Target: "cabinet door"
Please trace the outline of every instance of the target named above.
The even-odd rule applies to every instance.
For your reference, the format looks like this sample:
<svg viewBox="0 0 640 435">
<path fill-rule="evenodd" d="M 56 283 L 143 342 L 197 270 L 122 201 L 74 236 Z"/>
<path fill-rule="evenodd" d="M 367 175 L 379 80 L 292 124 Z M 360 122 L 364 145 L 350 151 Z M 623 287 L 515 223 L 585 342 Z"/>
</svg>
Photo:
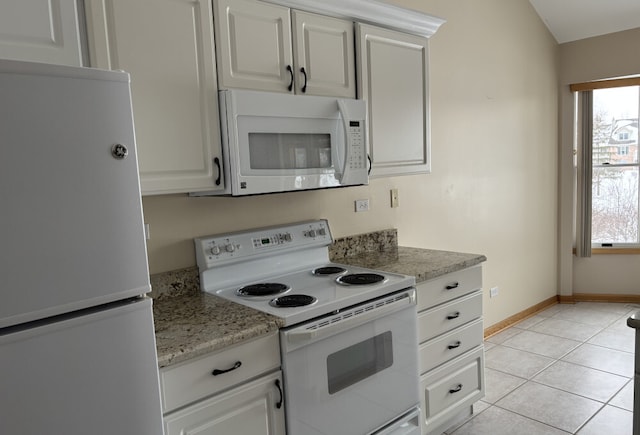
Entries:
<svg viewBox="0 0 640 435">
<path fill-rule="evenodd" d="M 293 70 L 291 47 L 291 26 L 288 8 L 251 0 L 215 0 L 215 26 L 218 64 L 220 69 L 218 78 L 220 88 L 246 88 L 276 92 L 292 92 Z"/>
<path fill-rule="evenodd" d="M 296 93 L 301 94 L 336 96 L 351 98 L 356 98 L 354 39 L 354 26 L 352 22 L 298 11 L 292 11 L 292 19 L 294 36 L 293 45 L 296 78 L 295 83 Z M 304 67 L 304 73 L 300 70 Z"/>
<path fill-rule="evenodd" d="M 428 46 L 426 38 L 405 34 L 368 25 L 358 24 L 358 97 L 367 100 L 369 112 L 369 151 L 372 162 L 372 170 L 371 177 L 377 177 L 430 172 L 428 74 Z"/>
<path fill-rule="evenodd" d="M 285 431 L 284 420 L 284 407 L 281 390 L 282 386 L 281 371 L 275 373 L 237 387 L 225 393 L 218 395 L 166 416 L 164 419 L 166 435 L 208 435 L 231 434 L 271 435 L 284 435 Z M 282 404 L 278 409 L 277 403 Z"/>
<path fill-rule="evenodd" d="M 131 74 L 132 101 L 138 150 L 142 194 L 158 194 L 223 189 L 220 172 L 214 161 L 220 161 L 221 155 L 213 35 L 212 12 L 209 0 L 86 0 L 91 62 L 93 66 L 110 69 L 123 69 Z"/>
<path fill-rule="evenodd" d="M 74 66 L 82 66 L 81 38 L 79 28 L 77 5 L 76 0 L 40 1 L 8 0 L 1 0 L 0 6 L 0 58 L 69 65 Z"/>
</svg>

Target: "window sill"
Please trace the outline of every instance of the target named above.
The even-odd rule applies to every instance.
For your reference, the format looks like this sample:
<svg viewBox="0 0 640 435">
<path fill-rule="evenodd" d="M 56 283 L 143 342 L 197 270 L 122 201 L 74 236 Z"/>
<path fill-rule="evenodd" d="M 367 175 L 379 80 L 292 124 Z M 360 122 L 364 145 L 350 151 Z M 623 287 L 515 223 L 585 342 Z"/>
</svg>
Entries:
<svg viewBox="0 0 640 435">
<path fill-rule="evenodd" d="M 614 254 L 631 255 L 640 254 L 640 247 L 633 247 L 625 248 L 619 247 L 605 248 L 599 247 L 601 248 L 597 248 L 593 247 L 592 250 L 592 254 L 600 255 L 601 254 Z"/>
<path fill-rule="evenodd" d="M 615 247 L 611 248 L 594 247 L 592 250 L 592 255 L 636 255 L 640 254 L 640 247 L 627 248 Z M 573 254 L 576 255 L 576 250 L 574 247 Z"/>
</svg>

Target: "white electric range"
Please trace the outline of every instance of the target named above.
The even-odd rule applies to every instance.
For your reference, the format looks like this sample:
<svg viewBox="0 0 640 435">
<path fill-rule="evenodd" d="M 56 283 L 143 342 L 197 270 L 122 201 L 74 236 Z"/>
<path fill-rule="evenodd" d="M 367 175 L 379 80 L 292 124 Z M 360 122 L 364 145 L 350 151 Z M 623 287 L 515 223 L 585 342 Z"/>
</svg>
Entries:
<svg viewBox="0 0 640 435">
<path fill-rule="evenodd" d="M 328 248 L 333 241 L 327 220 L 317 220 L 205 237 L 195 239 L 196 251 L 202 290 L 280 318 L 285 326 L 280 332 L 280 338 L 284 383 L 287 430 L 288 435 L 310 435 L 419 434 L 417 330 L 416 300 L 413 277 L 329 262 Z"/>
</svg>

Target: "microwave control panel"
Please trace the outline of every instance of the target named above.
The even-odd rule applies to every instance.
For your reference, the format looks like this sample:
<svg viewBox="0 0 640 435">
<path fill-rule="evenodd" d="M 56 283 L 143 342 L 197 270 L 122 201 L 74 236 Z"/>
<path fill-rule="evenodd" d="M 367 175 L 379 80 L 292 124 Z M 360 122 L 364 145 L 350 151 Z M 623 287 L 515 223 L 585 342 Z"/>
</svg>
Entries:
<svg viewBox="0 0 640 435">
<path fill-rule="evenodd" d="M 353 121 L 349 121 L 348 134 L 348 139 L 351 144 L 351 152 L 349 158 L 349 167 L 352 169 L 361 169 L 366 167 L 367 161 L 365 146 L 365 142 L 364 121 Z"/>
</svg>

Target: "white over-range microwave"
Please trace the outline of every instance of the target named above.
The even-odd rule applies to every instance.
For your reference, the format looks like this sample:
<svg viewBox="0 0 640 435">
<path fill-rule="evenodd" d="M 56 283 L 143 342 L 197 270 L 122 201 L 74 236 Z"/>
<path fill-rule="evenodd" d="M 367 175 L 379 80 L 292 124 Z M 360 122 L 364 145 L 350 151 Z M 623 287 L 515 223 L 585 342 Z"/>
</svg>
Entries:
<svg viewBox="0 0 640 435">
<path fill-rule="evenodd" d="M 361 100 L 314 96 L 304 96 L 235 89 L 219 91 L 223 160 L 224 190 L 206 193 L 236 196 L 315 189 L 368 184 L 369 164 L 367 153 L 366 102 Z"/>
</svg>

